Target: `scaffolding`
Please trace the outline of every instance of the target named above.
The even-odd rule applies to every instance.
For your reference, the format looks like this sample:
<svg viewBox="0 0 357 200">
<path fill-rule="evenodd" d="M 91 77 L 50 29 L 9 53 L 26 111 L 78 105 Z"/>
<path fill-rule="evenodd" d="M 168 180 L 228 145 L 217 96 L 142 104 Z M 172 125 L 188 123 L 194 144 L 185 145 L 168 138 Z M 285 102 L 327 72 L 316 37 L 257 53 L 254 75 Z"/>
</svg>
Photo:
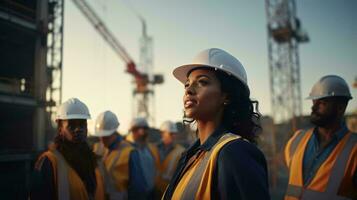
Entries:
<svg viewBox="0 0 357 200">
<path fill-rule="evenodd" d="M 268 22 L 267 26 L 268 32 L 268 52 L 269 62 L 270 84 L 271 98 L 274 121 L 278 123 L 285 122 L 292 120 L 292 129 L 296 129 L 297 118 L 301 115 L 302 111 L 301 97 L 300 74 L 300 68 L 298 47 L 299 43 L 308 42 L 309 39 L 306 33 L 302 31 L 300 22 L 296 15 L 296 7 L 295 0 L 266 0 L 266 11 Z"/>
<path fill-rule="evenodd" d="M 50 115 L 52 120 L 54 120 L 56 111 L 55 109 L 62 101 L 62 71 L 63 49 L 63 35 L 64 13 L 64 0 L 49 0 L 49 14 L 48 23 L 47 46 L 47 64 L 48 80 L 48 84 L 46 102 L 46 110 Z"/>
</svg>

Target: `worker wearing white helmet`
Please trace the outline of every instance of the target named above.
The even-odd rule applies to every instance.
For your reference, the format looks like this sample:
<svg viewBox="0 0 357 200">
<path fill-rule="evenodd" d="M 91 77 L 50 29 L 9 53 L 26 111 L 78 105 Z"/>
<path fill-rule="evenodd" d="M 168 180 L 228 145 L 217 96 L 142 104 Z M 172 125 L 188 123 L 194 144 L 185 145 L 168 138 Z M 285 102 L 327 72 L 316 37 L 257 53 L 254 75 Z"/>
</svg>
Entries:
<svg viewBox="0 0 357 200">
<path fill-rule="evenodd" d="M 343 119 L 348 102 L 352 97 L 348 85 L 344 79 L 335 75 L 328 75 L 321 78 L 312 88 L 310 94 L 307 98 L 312 100 L 312 108 L 310 120 L 315 127 L 305 130 L 298 130 L 288 142 L 285 148 L 285 160 L 289 170 L 289 181 L 285 197 L 286 200 L 304 199 L 308 200 L 339 199 L 357 199 L 357 134 L 349 131 Z"/>
<path fill-rule="evenodd" d="M 103 180 L 98 168 L 95 156 L 86 141 L 87 135 L 87 119 L 90 119 L 89 111 L 86 105 L 76 98 L 71 98 L 59 106 L 57 112 L 56 119 L 58 134 L 55 139 L 54 144 L 50 149 L 41 155 L 36 163 L 35 168 L 42 180 L 40 186 L 41 188 L 33 189 L 31 199 L 74 199 L 78 200 L 93 199 L 104 199 L 104 185 Z"/>
<path fill-rule="evenodd" d="M 169 183 L 172 177 L 177 165 L 179 159 L 182 153 L 184 152 L 185 148 L 179 144 L 178 145 L 175 141 L 179 132 L 176 124 L 170 121 L 164 121 L 160 127 L 161 137 L 161 142 L 158 144 L 158 148 L 160 156 L 160 165 L 158 179 L 156 186 L 158 194 L 161 197 Z"/>
<path fill-rule="evenodd" d="M 146 190 L 148 194 L 148 199 L 155 199 L 155 193 L 154 188 L 158 173 L 158 169 L 160 165 L 159 153 L 156 145 L 149 143 L 147 140 L 149 132 L 149 125 L 146 119 L 141 117 L 137 117 L 131 121 L 129 131 L 133 139 L 133 143 L 136 148 L 138 152 L 142 170 L 144 175 L 146 186 Z"/>
<path fill-rule="evenodd" d="M 121 200 L 128 199 L 144 199 L 146 194 L 145 192 L 146 186 L 143 181 L 144 179 L 142 170 L 140 166 L 140 162 L 138 154 L 133 145 L 126 141 L 117 131 L 120 124 L 115 114 L 110 111 L 106 111 L 99 114 L 95 122 L 95 127 L 94 136 L 98 137 L 100 138 L 100 142 L 107 150 L 103 156 L 102 160 L 104 165 L 102 172 L 105 181 L 106 191 L 110 199 L 117 199 Z"/>
<path fill-rule="evenodd" d="M 244 67 L 238 59 L 222 49 L 210 48 L 199 53 L 191 63 L 174 68 L 173 74 L 184 86 L 183 98 L 184 120 L 189 123 L 196 122 L 198 140 L 186 151 L 182 154 L 172 179 L 164 194 L 163 199 L 258 199 L 262 200 L 270 199 L 269 194 L 266 161 L 264 155 L 254 144 L 257 131 L 260 127 L 257 123 L 261 117 L 254 109 L 255 102 L 250 100 L 250 91 L 247 81 L 247 77 Z"/>
</svg>

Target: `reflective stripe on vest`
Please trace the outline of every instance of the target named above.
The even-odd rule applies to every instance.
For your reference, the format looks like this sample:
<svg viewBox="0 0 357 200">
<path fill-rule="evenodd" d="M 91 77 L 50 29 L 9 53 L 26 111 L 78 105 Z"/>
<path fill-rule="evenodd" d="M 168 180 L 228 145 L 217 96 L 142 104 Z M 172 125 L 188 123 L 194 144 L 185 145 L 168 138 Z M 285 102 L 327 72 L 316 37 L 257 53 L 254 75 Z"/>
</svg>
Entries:
<svg viewBox="0 0 357 200">
<path fill-rule="evenodd" d="M 284 149 L 284 154 L 286 167 L 287 165 L 288 169 L 291 163 L 292 157 L 297 147 L 297 146 L 300 142 L 303 137 L 306 133 L 308 131 L 304 130 L 299 130 L 295 132 L 295 133 L 292 137 L 287 143 Z"/>
<path fill-rule="evenodd" d="M 207 152 L 203 151 L 197 155 L 196 159 L 194 160 L 192 164 L 183 175 L 178 183 L 174 192 L 171 199 L 203 199 L 207 200 L 211 199 L 211 191 L 213 178 L 213 174 L 216 166 L 216 161 L 219 153 L 223 146 L 232 141 L 241 138 L 240 136 L 231 133 L 227 133 L 222 136 L 214 146 Z"/>
<path fill-rule="evenodd" d="M 66 163 L 62 155 L 56 150 L 55 150 L 51 152 L 53 152 L 57 160 L 58 160 L 57 165 L 57 180 L 58 180 L 57 184 L 58 198 L 59 200 L 66 199 L 70 199 L 69 188 L 68 173 L 68 169 L 66 165 Z"/>
<path fill-rule="evenodd" d="M 294 170 L 301 170 L 300 173 L 295 172 L 290 165 L 290 173 L 289 184 L 287 188 L 286 195 L 285 199 L 329 199 L 333 200 L 344 199 L 348 199 L 350 198 L 338 196 L 338 192 L 340 184 L 342 183 L 350 156 L 351 153 L 357 142 L 357 134 L 347 133 L 344 137 L 335 148 L 328 158 L 324 162 L 320 167 L 315 176 L 313 181 L 304 187 L 296 182 L 296 176 L 302 176 L 302 162 L 303 156 L 296 156 L 300 158 L 295 158 L 295 152 L 293 152 L 294 156 L 292 159 L 299 159 L 301 163 L 299 164 L 299 168 Z M 329 172 L 329 177 L 323 177 L 327 183 L 318 183 L 321 188 L 312 188 L 311 184 L 316 187 L 316 183 L 321 181 L 315 178 L 324 174 L 318 172 L 325 167 L 327 171 L 328 169 L 327 164 L 325 163 L 333 164 Z M 299 148 L 306 148 L 307 142 L 311 138 L 312 131 L 309 131 L 309 136 L 305 137 L 305 141 L 300 142 L 306 144 L 299 144 Z M 300 154 L 304 155 L 304 150 Z M 313 182 L 315 179 L 320 181 Z M 322 187 L 326 185 L 325 189 Z M 295 183 L 291 180 L 294 179 Z"/>
<path fill-rule="evenodd" d="M 301 130 L 292 142 L 289 150 L 290 157 L 291 159 L 298 145 L 299 143 L 300 145 L 301 140 L 305 135 L 307 131 L 303 130 L 302 131 Z"/>
</svg>

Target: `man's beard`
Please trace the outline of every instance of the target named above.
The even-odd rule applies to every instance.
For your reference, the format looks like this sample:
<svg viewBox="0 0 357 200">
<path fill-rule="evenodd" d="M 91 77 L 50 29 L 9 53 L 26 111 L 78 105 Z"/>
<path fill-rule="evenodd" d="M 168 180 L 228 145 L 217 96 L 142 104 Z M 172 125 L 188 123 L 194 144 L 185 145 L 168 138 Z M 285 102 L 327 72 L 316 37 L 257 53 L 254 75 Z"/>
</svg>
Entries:
<svg viewBox="0 0 357 200">
<path fill-rule="evenodd" d="M 310 122 L 317 126 L 321 127 L 325 127 L 332 123 L 336 120 L 336 117 L 337 115 L 333 113 L 330 113 L 322 115 L 314 111 L 312 111 L 310 118 Z"/>
<path fill-rule="evenodd" d="M 57 147 L 57 149 L 63 156 L 68 163 L 77 173 L 81 179 L 85 184 L 87 190 L 91 193 L 95 191 L 95 182 L 94 184 L 88 181 L 89 177 L 95 178 L 95 169 L 97 165 L 96 158 L 86 141 L 74 143 L 67 140 L 63 136 L 58 135 L 55 139 L 55 143 Z"/>
</svg>

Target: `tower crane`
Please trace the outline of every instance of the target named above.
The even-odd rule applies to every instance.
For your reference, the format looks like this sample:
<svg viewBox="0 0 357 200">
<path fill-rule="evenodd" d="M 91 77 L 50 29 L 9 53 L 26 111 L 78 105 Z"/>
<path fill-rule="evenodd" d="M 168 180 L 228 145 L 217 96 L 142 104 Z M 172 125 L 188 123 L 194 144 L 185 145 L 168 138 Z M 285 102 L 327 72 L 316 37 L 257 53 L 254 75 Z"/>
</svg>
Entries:
<svg viewBox="0 0 357 200">
<path fill-rule="evenodd" d="M 148 74 L 138 71 L 137 66 L 130 55 L 127 52 L 123 46 L 110 31 L 105 24 L 85 0 L 72 0 L 73 2 L 82 13 L 92 25 L 95 29 L 109 45 L 126 64 L 126 71 L 133 76 L 136 84 L 135 89 L 133 93 L 135 99 L 135 95 L 140 95 L 146 98 L 140 98 L 139 102 L 136 109 L 139 110 L 134 112 L 135 114 L 140 113 L 144 113 L 140 116 L 147 118 L 152 117 L 149 112 L 149 105 L 148 98 L 146 96 L 154 92 L 149 88 L 149 84 L 159 84 L 163 82 L 163 76 L 159 75 L 154 76 L 154 80 L 150 80 Z"/>
</svg>

